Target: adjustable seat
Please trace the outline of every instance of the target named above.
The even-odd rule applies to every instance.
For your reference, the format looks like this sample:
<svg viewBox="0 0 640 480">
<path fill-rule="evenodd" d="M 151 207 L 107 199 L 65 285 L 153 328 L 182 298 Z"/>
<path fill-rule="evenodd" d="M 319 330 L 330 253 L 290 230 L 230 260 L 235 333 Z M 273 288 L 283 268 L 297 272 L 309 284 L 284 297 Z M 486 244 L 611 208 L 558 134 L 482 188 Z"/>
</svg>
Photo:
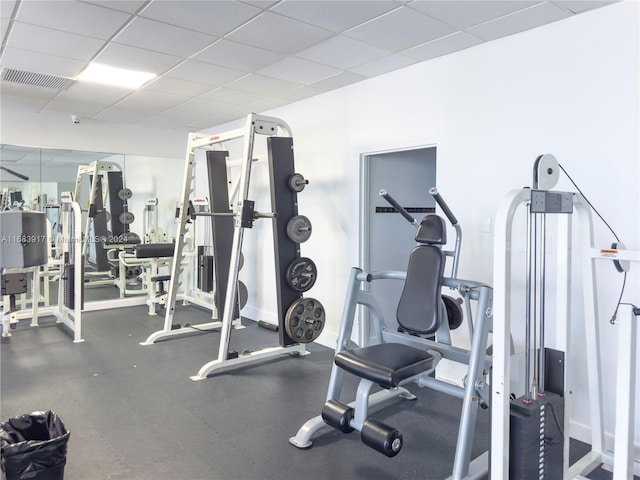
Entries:
<svg viewBox="0 0 640 480">
<path fill-rule="evenodd" d="M 397 320 L 401 331 L 408 334 L 421 336 L 434 334 L 447 314 L 441 299 L 441 290 L 444 274 L 445 254 L 440 246 L 446 244 L 446 228 L 444 220 L 433 213 L 424 217 L 415 237 L 418 244 L 411 253 L 403 289 L 397 310 Z M 335 355 L 335 364 L 342 369 L 362 379 L 359 389 L 368 392 L 375 383 L 385 389 L 394 388 L 429 372 L 434 368 L 435 359 L 431 352 L 400 343 L 382 343 L 365 347 L 341 351 Z M 328 400 L 322 412 L 322 417 L 325 422 L 346 433 L 356 428 L 360 429 L 363 442 L 388 456 L 396 456 L 402 445 L 402 437 L 399 431 L 374 419 L 366 418 L 367 404 L 355 406 L 364 410 L 364 415 L 359 415 L 350 408 L 335 400 Z"/>
</svg>

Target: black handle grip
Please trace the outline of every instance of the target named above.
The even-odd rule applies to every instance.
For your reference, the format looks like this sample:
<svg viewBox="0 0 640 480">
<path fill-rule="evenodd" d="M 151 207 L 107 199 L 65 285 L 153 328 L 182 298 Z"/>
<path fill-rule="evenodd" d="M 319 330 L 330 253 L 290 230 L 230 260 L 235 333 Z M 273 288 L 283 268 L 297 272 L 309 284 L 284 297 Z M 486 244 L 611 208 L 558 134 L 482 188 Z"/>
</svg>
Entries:
<svg viewBox="0 0 640 480">
<path fill-rule="evenodd" d="M 408 221 L 413 224 L 417 223 L 416 219 L 412 216 L 384 189 L 379 191 L 379 195 L 387 201 L 391 205 Z"/>
<path fill-rule="evenodd" d="M 436 202 L 440 207 L 448 218 L 452 225 L 455 225 L 459 222 L 455 216 L 448 206 L 435 187 L 429 188 L 429 193 L 433 196 Z"/>
</svg>

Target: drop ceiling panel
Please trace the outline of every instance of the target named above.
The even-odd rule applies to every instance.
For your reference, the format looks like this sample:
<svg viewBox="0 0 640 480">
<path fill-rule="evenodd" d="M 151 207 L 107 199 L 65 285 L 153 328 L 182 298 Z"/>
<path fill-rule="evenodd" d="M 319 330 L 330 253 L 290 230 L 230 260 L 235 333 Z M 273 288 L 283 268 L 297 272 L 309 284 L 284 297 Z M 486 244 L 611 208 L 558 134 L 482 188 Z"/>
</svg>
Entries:
<svg viewBox="0 0 640 480">
<path fill-rule="evenodd" d="M 188 60 L 169 71 L 166 75 L 172 78 L 177 78 L 202 83 L 213 86 L 221 86 L 233 80 L 240 78 L 245 73 L 240 71 L 207 63 L 192 60 Z"/>
<path fill-rule="evenodd" d="M 568 17 L 570 13 L 550 3 L 540 4 L 474 27 L 467 29 L 467 32 L 475 36 L 484 40 L 493 40 L 530 29 Z"/>
<path fill-rule="evenodd" d="M 338 69 L 299 58 L 293 57 L 287 57 L 287 58 L 268 66 L 258 71 L 258 73 L 268 76 L 297 82 L 303 84 L 307 84 L 315 82 L 336 74 L 341 73 Z"/>
<path fill-rule="evenodd" d="M 585 11 L 615 3 L 623 0 L 607 0 L 609 1 L 601 0 L 554 0 L 552 3 L 565 8 L 569 10 L 574 13 L 580 13 Z"/>
<path fill-rule="evenodd" d="M 17 0 L 4 0 L 0 1 L 0 17 L 8 19 L 12 16 L 14 8 L 17 2 Z"/>
<path fill-rule="evenodd" d="M 111 110 L 118 110 L 128 112 L 136 113 L 148 116 L 155 115 L 189 101 L 190 97 L 160 92 L 155 92 L 146 90 L 142 90 L 131 94 L 120 101 L 114 106 L 104 111 L 99 117 L 104 114 L 108 114 Z"/>
<path fill-rule="evenodd" d="M 345 32 L 346 35 L 382 48 L 396 52 L 434 39 L 455 32 L 454 28 L 414 10 L 407 8 L 395 10 L 364 24 Z"/>
<path fill-rule="evenodd" d="M 532 1 L 512 0 L 507 1 L 501 0 L 478 1 L 470 0 L 458 0 L 454 1 L 446 0 L 438 0 L 434 1 L 419 1 L 411 3 L 410 7 L 440 20 L 447 24 L 460 29 L 465 29 L 474 25 L 480 24 L 537 4 L 543 3 L 539 0 Z"/>
<path fill-rule="evenodd" d="M 481 40 L 465 32 L 457 32 L 452 34 L 412 48 L 407 50 L 403 51 L 404 54 L 420 61 L 423 61 L 465 49 L 483 42 Z"/>
<path fill-rule="evenodd" d="M 115 38 L 115 42 L 147 49 L 159 52 L 183 57 L 187 57 L 210 44 L 217 38 L 209 35 L 143 18 L 137 17 L 132 21 L 130 25 Z"/>
<path fill-rule="evenodd" d="M 222 87 L 208 92 L 202 95 L 201 98 L 228 103 L 238 106 L 248 104 L 258 101 L 263 95 L 235 89 L 226 87 Z"/>
<path fill-rule="evenodd" d="M 61 93 L 59 98 L 80 101 L 87 101 L 105 106 L 103 108 L 131 94 L 131 90 L 116 87 L 112 87 L 98 84 L 83 82 L 77 82 Z"/>
<path fill-rule="evenodd" d="M 84 119 L 91 118 L 105 109 L 105 104 L 96 102 L 91 100 L 83 100 L 70 97 L 64 98 L 58 97 L 47 105 L 47 111 L 53 111 L 62 112 L 68 115 L 77 115 Z M 69 118 L 69 122 L 71 122 L 70 116 Z"/>
<path fill-rule="evenodd" d="M 81 70 L 86 63 L 82 61 L 15 48 L 8 47 L 4 50 L 1 61 L 3 66 L 27 71 L 65 77 L 75 77 Z"/>
<path fill-rule="evenodd" d="M 285 57 L 284 55 L 259 48 L 239 43 L 224 39 L 220 39 L 192 58 L 195 60 L 225 66 L 239 70 L 246 71 L 254 71 L 279 60 Z"/>
<path fill-rule="evenodd" d="M 50 1 L 31 0 L 22 2 L 16 20 L 25 23 L 47 27 L 63 31 L 71 31 L 75 33 L 106 40 L 113 36 L 130 18 L 130 14 L 117 11 L 90 4 L 73 1 L 63 0 Z"/>
<path fill-rule="evenodd" d="M 350 69 L 351 72 L 367 77 L 373 77 L 406 67 L 417 62 L 417 60 L 408 56 L 401 54 L 393 54 L 388 56 L 378 59 Z"/>
<path fill-rule="evenodd" d="M 59 91 L 53 89 L 37 87 L 35 86 L 18 84 L 7 82 L 2 82 L 0 88 L 0 92 L 2 99 L 2 106 L 4 107 L 16 99 L 26 103 L 37 111 L 46 106 L 48 102 L 52 100 L 55 96 L 59 94 Z"/>
<path fill-rule="evenodd" d="M 376 1 L 352 1 L 348 0 L 336 1 L 317 0 L 313 1 L 295 0 L 285 0 L 274 7 L 271 11 L 338 33 L 370 20 L 399 7 L 400 3 L 393 1 L 382 0 Z"/>
<path fill-rule="evenodd" d="M 308 47 L 332 36 L 330 31 L 286 17 L 269 12 L 265 12 L 247 24 L 228 35 L 229 39 L 242 43 L 284 54 L 291 54 Z"/>
<path fill-rule="evenodd" d="M 62 57 L 88 61 L 103 45 L 105 41 L 75 34 L 23 23 L 15 22 L 11 31 L 9 42 L 9 46 Z"/>
<path fill-rule="evenodd" d="M 342 69 L 346 69 L 389 55 L 389 51 L 342 35 L 338 35 L 331 38 L 302 51 L 297 53 L 296 56 L 309 60 Z"/>
<path fill-rule="evenodd" d="M 200 1 L 184 0 L 179 2 L 157 1 L 152 3 L 142 12 L 141 16 L 216 36 L 223 36 L 259 14 L 262 10 L 258 8 L 235 1 Z"/>
<path fill-rule="evenodd" d="M 145 90 L 156 91 L 168 93 L 179 93 L 187 96 L 194 97 L 198 96 L 212 89 L 211 85 L 166 76 L 162 76 L 151 82 L 145 87 Z"/>
<path fill-rule="evenodd" d="M 95 58 L 95 61 L 110 66 L 154 73 L 160 75 L 184 60 L 182 57 L 170 55 L 132 46 L 114 43 L 109 43 L 107 47 Z"/>
<path fill-rule="evenodd" d="M 134 13 L 140 9 L 146 3 L 146 0 L 85 0 L 89 3 L 120 11 L 131 13 Z"/>
<path fill-rule="evenodd" d="M 327 91 L 337 89 L 360 81 L 365 79 L 366 77 L 355 73 L 349 72 L 343 72 L 343 73 L 333 76 L 315 83 L 311 84 L 311 87 Z"/>
<path fill-rule="evenodd" d="M 301 86 L 299 83 L 265 76 L 256 74 L 251 74 L 229 84 L 228 86 L 235 89 L 266 95 L 278 95 L 278 94 L 295 88 Z"/>
<path fill-rule="evenodd" d="M 307 86 L 303 86 L 286 92 L 284 92 L 278 95 L 279 98 L 282 98 L 291 102 L 295 102 L 318 95 L 324 92 L 324 90 Z"/>
</svg>

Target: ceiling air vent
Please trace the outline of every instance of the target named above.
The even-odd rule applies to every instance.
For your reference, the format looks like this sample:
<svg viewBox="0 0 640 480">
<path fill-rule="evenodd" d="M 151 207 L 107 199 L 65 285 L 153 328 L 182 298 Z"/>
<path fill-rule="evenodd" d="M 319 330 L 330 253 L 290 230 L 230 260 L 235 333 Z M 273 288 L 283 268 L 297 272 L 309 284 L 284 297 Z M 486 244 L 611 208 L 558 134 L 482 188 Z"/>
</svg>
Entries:
<svg viewBox="0 0 640 480">
<path fill-rule="evenodd" d="M 67 88 L 70 85 L 76 81 L 72 78 L 64 77 L 46 74 L 31 72 L 9 68 L 3 68 L 1 75 L 1 80 L 18 84 L 35 86 L 60 90 Z"/>
</svg>

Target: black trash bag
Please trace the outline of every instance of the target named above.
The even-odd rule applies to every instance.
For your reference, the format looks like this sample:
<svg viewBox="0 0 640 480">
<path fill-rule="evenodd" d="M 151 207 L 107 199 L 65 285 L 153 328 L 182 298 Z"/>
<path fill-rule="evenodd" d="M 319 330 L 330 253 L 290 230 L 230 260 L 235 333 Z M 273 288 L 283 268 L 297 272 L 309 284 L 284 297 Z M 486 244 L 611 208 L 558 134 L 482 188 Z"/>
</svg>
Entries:
<svg viewBox="0 0 640 480">
<path fill-rule="evenodd" d="M 70 434 L 61 417 L 51 410 L 44 412 L 35 412 L 11 419 L 0 425 L 1 466 L 7 480 L 62 480 L 64 476 L 64 469 L 66 462 L 67 445 Z"/>
</svg>

